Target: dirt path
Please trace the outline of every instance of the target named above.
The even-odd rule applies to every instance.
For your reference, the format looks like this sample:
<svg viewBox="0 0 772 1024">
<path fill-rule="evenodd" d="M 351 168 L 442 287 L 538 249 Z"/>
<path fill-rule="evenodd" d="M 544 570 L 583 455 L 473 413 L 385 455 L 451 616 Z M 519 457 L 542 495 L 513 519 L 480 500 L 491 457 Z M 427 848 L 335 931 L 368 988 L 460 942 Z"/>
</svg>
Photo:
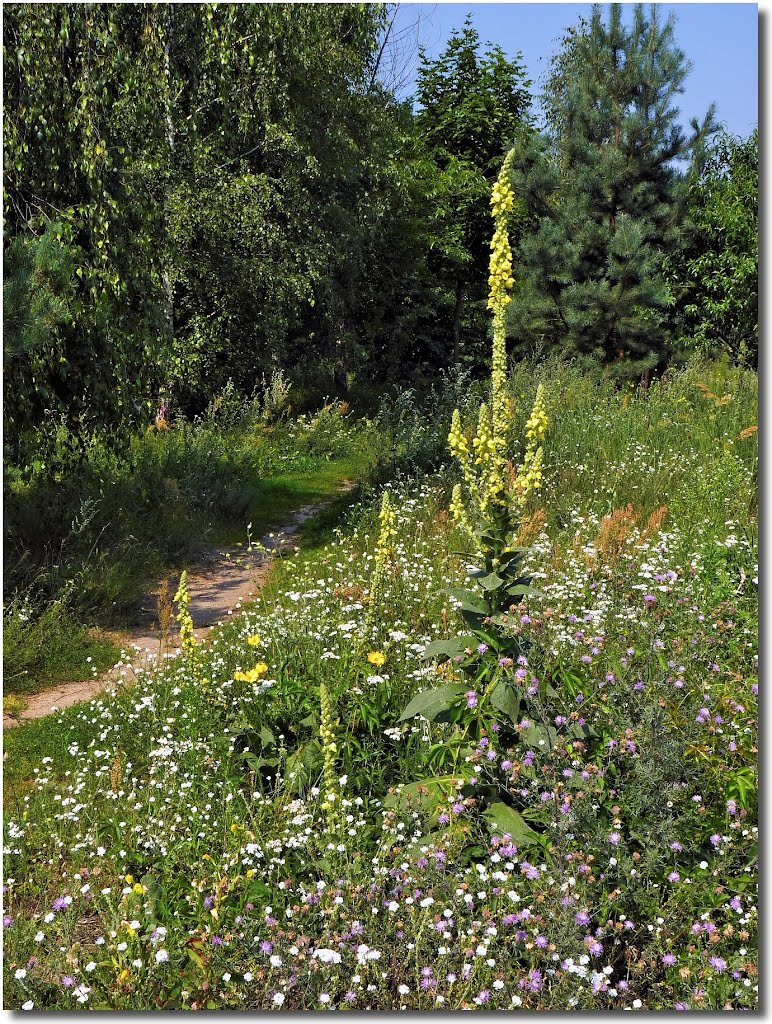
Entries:
<svg viewBox="0 0 772 1024">
<path fill-rule="evenodd" d="M 273 557 L 288 549 L 298 547 L 302 525 L 324 507 L 323 503 L 302 506 L 278 529 L 263 537 L 261 543 L 265 550 L 225 547 L 208 549 L 200 563 L 188 570 L 188 588 L 190 595 L 190 610 L 197 638 L 204 639 L 215 625 L 240 611 L 242 604 L 256 597 L 268 574 Z M 3 721 L 4 730 L 27 720 L 39 718 L 77 703 L 91 699 L 123 678 L 134 678 L 134 668 L 148 670 L 162 656 L 174 655 L 179 651 L 176 621 L 164 648 L 158 624 L 157 587 L 145 600 L 137 629 L 113 635 L 112 639 L 122 650 L 122 660 L 106 673 L 94 679 L 60 684 L 41 693 L 27 696 L 28 705 L 17 720 L 4 714 Z M 170 594 L 175 595 L 179 579 L 179 575 L 170 580 Z M 340 488 L 341 492 L 352 490 L 353 482 L 344 479 Z"/>
</svg>

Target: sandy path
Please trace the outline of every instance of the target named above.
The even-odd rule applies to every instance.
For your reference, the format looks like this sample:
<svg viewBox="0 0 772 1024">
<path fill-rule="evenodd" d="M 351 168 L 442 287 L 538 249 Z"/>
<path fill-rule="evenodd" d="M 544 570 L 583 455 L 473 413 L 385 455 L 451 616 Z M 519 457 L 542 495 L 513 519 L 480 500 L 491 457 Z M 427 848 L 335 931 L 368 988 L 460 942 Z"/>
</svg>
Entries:
<svg viewBox="0 0 772 1024">
<path fill-rule="evenodd" d="M 273 557 L 285 550 L 298 547 L 302 525 L 324 507 L 324 503 L 302 506 L 281 527 L 261 539 L 265 552 L 258 550 L 248 551 L 244 548 L 212 548 L 206 553 L 202 562 L 188 570 L 188 588 L 190 595 L 190 610 L 197 638 L 205 639 L 212 627 L 239 611 L 243 603 L 254 598 L 267 577 Z M 52 712 L 92 698 L 127 675 L 133 676 L 130 666 L 149 669 L 159 657 L 179 651 L 176 624 L 164 648 L 157 621 L 157 589 L 146 597 L 137 630 L 114 635 L 113 639 L 123 652 L 122 662 L 95 679 L 60 684 L 41 693 L 27 696 L 28 705 L 19 718 L 21 722 L 46 716 Z M 16 719 L 3 715 L 3 729 L 19 724 Z M 175 594 L 179 579 L 178 575 L 170 580 L 171 595 Z M 343 481 L 340 490 L 346 491 L 354 487 L 351 481 Z"/>
</svg>

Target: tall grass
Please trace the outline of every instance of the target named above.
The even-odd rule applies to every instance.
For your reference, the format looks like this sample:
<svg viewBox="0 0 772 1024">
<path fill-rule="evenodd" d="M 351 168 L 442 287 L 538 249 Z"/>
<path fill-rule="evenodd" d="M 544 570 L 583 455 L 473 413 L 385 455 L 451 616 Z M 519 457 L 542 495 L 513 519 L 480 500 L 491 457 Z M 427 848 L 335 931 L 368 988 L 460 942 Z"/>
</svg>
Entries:
<svg viewBox="0 0 772 1024">
<path fill-rule="evenodd" d="M 261 401 L 245 402 L 229 387 L 196 423 L 180 420 L 136 434 L 120 451 L 93 435 L 79 446 L 58 441 L 57 472 L 7 475 L 5 496 L 4 665 L 7 682 L 20 679 L 33 688 L 45 679 L 76 678 L 105 660 L 111 644 L 86 632 L 86 625 L 103 627 L 130 624 L 150 585 L 160 574 L 196 559 L 211 544 L 246 538 L 249 523 L 253 538 L 281 523 L 290 509 L 334 495 L 342 477 L 365 475 L 372 457 L 372 438 L 367 422 L 353 420 L 341 403 L 326 406 L 316 414 L 292 420 L 281 412 L 282 389 L 269 385 Z M 57 666 L 50 657 L 50 641 L 62 655 Z M 43 650 L 49 650 L 47 670 L 39 663 Z"/>
</svg>

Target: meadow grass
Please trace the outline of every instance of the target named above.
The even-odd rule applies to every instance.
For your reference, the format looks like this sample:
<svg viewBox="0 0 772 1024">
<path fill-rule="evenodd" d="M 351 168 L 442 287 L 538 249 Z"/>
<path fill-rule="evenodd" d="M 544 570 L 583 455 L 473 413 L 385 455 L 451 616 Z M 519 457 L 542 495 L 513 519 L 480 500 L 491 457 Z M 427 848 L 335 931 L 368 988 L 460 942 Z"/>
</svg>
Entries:
<svg viewBox="0 0 772 1024">
<path fill-rule="evenodd" d="M 82 680 L 115 664 L 119 652 L 106 631 L 113 627 L 130 628 L 147 593 L 160 577 L 180 570 L 208 547 L 256 540 L 282 525 L 299 506 L 337 500 L 342 482 L 366 477 L 376 457 L 373 434 L 366 422 L 351 421 L 337 404 L 313 416 L 266 425 L 246 416 L 195 425 L 184 423 L 133 438 L 123 461 L 96 442 L 90 447 L 87 465 L 49 498 L 34 484 L 16 487 L 9 499 L 15 544 L 7 547 L 4 617 L 4 671 L 6 695 L 34 693 L 61 682 Z M 46 507 L 59 520 L 55 525 L 37 511 Z M 64 493 L 80 479 L 80 493 Z M 61 529 L 72 519 L 72 527 L 60 537 Z"/>
<path fill-rule="evenodd" d="M 540 593 L 527 596 L 503 631 L 522 655 L 498 661 L 482 644 L 457 661 L 424 657 L 428 643 L 452 640 L 463 628 L 455 595 L 474 557 L 447 513 L 453 468 L 387 483 L 394 533 L 385 533 L 380 489 L 346 508 L 336 528 L 324 512 L 311 541 L 276 563 L 258 600 L 214 632 L 206 649 L 166 661 L 154 674 L 126 667 L 117 692 L 12 733 L 8 752 L 13 761 L 6 820 L 5 1005 L 52 1009 L 580 1009 L 754 1009 L 757 1005 L 757 607 L 755 378 L 721 366 L 690 367 L 650 391 L 625 393 L 561 366 L 516 371 L 510 385 L 522 421 L 542 373 L 549 397 L 544 488 L 526 510 L 527 569 Z M 508 701 L 492 703 L 492 684 L 507 686 Z"/>
<path fill-rule="evenodd" d="M 118 659 L 121 651 L 110 638 L 97 630 L 91 630 L 76 621 L 70 612 L 60 602 L 48 606 L 39 617 L 25 614 L 24 609 L 9 609 L 4 618 L 3 641 L 3 697 L 38 693 L 61 682 L 85 680 L 110 668 Z"/>
</svg>

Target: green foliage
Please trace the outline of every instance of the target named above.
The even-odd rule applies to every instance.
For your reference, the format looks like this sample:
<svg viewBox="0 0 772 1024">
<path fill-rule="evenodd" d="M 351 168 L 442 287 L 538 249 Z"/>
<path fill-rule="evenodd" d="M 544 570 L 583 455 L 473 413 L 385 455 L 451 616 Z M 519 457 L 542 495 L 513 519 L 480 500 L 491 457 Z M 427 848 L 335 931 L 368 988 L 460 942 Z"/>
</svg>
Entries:
<svg viewBox="0 0 772 1024">
<path fill-rule="evenodd" d="M 58 321 L 54 341 L 19 352 L 6 369 L 6 450 L 20 473 L 62 471 L 40 455 L 48 446 L 52 412 L 81 448 L 96 430 L 112 447 L 123 443 L 132 425 L 148 422 L 161 393 L 189 415 L 202 413 L 230 379 L 242 397 L 281 367 L 313 385 L 305 407 L 316 407 L 324 393 L 342 396 L 368 359 L 398 375 L 406 348 L 414 347 L 415 304 L 426 323 L 433 319 L 420 286 L 400 317 L 391 312 L 420 275 L 422 254 L 399 150 L 411 133 L 411 115 L 378 83 L 376 45 L 384 29 L 384 12 L 375 5 L 127 5 L 18 4 L 4 22 L 5 60 L 9 72 L 5 100 L 7 293 L 9 317 L 19 319 L 25 309 L 23 271 L 14 269 L 30 235 L 47 239 L 41 258 L 56 258 L 60 269 L 39 275 L 40 316 Z"/>
<path fill-rule="evenodd" d="M 59 682 L 69 682 L 92 678 L 94 672 L 100 673 L 111 667 L 118 660 L 119 650 L 108 638 L 97 635 L 87 629 L 75 618 L 65 602 L 60 600 L 46 605 L 40 614 L 30 605 L 17 599 L 6 604 L 3 613 L 3 670 L 5 694 L 22 694 L 33 693 Z"/>
<path fill-rule="evenodd" d="M 507 384 L 512 400 L 519 403 L 516 427 L 524 423 L 530 400 L 540 382 L 544 384 L 552 419 L 544 444 L 545 471 L 541 503 L 545 526 L 553 540 L 571 546 L 577 504 L 598 520 L 631 503 L 642 521 L 666 504 L 677 521 L 687 524 L 696 518 L 696 509 L 711 523 L 711 531 L 721 532 L 727 520 L 754 515 L 757 504 L 758 438 L 755 429 L 758 419 L 758 395 L 756 374 L 725 363 L 695 359 L 684 369 L 670 372 L 648 386 L 617 387 L 612 376 L 599 370 L 588 373 L 550 358 L 538 363 L 519 363 Z"/>
<path fill-rule="evenodd" d="M 16 359 L 6 371 L 5 394 L 21 406 L 6 434 L 6 448 L 23 467 L 36 455 L 34 433 L 52 413 L 64 415 L 72 432 L 98 428 L 123 432 L 148 411 L 165 345 L 159 308 L 162 294 L 158 253 L 164 249 L 158 214 L 160 157 L 163 127 L 147 34 L 154 16 L 152 5 L 17 4 L 3 21 L 4 55 L 8 72 L 4 94 L 5 196 L 5 245 L 30 234 L 58 239 L 60 260 L 75 261 L 73 278 L 67 265 L 68 317 L 59 320 L 55 343 Z M 50 219 L 56 223 L 44 234 Z"/>
<path fill-rule="evenodd" d="M 130 619 L 150 582 L 166 568 L 197 558 L 202 547 L 229 534 L 243 542 L 246 522 L 251 521 L 257 537 L 280 523 L 293 508 L 334 496 L 342 477 L 364 474 L 374 453 L 367 425 L 350 422 L 335 405 L 309 421 L 303 419 L 266 426 L 256 418 L 254 408 L 226 392 L 208 419 L 192 424 L 180 419 L 163 429 L 152 428 L 131 438 L 126 454 L 119 458 L 98 435 L 85 440 L 86 451 L 60 424 L 50 460 L 60 467 L 53 482 L 41 471 L 27 480 L 18 475 L 8 482 L 5 507 L 6 553 L 5 594 L 25 596 L 37 621 L 48 602 L 63 599 L 70 614 L 105 625 Z"/>
<path fill-rule="evenodd" d="M 479 303 L 485 293 L 489 235 L 486 201 L 511 140 L 530 123 L 530 96 L 521 55 L 509 61 L 499 46 L 489 46 L 481 56 L 479 52 L 480 39 L 469 15 L 462 33 L 453 33 L 443 54 L 432 62 L 423 53 L 417 81 L 418 112 L 415 120 L 420 144 L 418 156 L 425 166 L 429 245 L 436 274 L 454 294 L 454 305 L 452 317 L 453 363 L 458 365 L 461 355 L 461 332 L 466 302 Z M 473 321 L 475 332 L 467 331 L 469 347 L 484 332 L 478 315 Z M 472 346 L 472 356 L 480 355 Z"/>
<path fill-rule="evenodd" d="M 693 346 L 712 356 L 726 351 L 738 362 L 752 366 L 758 365 L 758 136 L 757 130 L 744 140 L 722 133 L 714 144 L 700 179 L 693 184 L 689 196 L 689 208 L 694 230 L 683 251 L 676 255 L 672 263 L 673 287 L 678 299 L 674 314 L 682 345 L 688 350 Z"/>
<path fill-rule="evenodd" d="M 713 128 L 712 109 L 701 124 L 694 122 L 688 135 L 678 126 L 675 102 L 688 71 L 688 63 L 675 41 L 673 17 L 662 23 L 653 6 L 649 14 L 636 5 L 630 26 L 624 26 L 620 6 L 611 4 L 607 22 L 596 5 L 590 19 L 568 32 L 553 63 L 544 94 L 548 126 L 546 136 L 526 141 L 515 165 L 516 194 L 522 201 L 525 226 L 515 275 L 520 282 L 509 311 L 509 333 L 523 352 L 553 351 L 614 365 L 623 376 L 635 376 L 668 362 L 667 314 L 673 298 L 665 273 L 664 259 L 682 244 L 689 182 L 699 173 L 704 145 Z M 688 161 L 691 169 L 684 175 L 675 161 Z"/>
<path fill-rule="evenodd" d="M 62 245 L 56 224 L 50 224 L 39 238 L 29 237 L 16 237 L 7 248 L 4 260 L 3 310 L 4 358 L 5 365 L 22 356 L 39 355 L 42 348 L 55 346 L 57 327 L 69 319 L 69 299 L 72 293 L 75 262 L 71 251 Z"/>
<path fill-rule="evenodd" d="M 375 628 L 378 657 L 369 661 L 358 645 L 379 536 L 378 499 L 351 511 L 327 546 L 307 547 L 278 563 L 258 602 L 222 625 L 200 652 L 211 687 L 204 694 L 181 657 L 92 703 L 7 733 L 6 825 L 5 986 L 8 1004 L 66 1009 L 83 997 L 91 1007 L 273 1009 L 337 1007 L 432 1010 L 441 994 L 446 1009 L 608 1010 L 757 1007 L 757 813 L 756 520 L 746 476 L 754 465 L 753 435 L 737 436 L 754 406 L 755 374 L 726 364 L 695 363 L 648 388 L 617 388 L 605 376 L 553 362 L 521 366 L 507 383 L 519 431 L 538 383 L 549 393 L 550 428 L 545 438 L 544 500 L 550 517 L 548 540 L 534 524 L 526 566 L 545 597 L 525 596 L 510 623 L 511 640 L 524 647 L 524 662 L 499 667 L 513 703 L 498 703 L 493 673 L 468 701 L 474 677 L 453 660 L 477 639 L 446 598 L 466 559 L 446 515 L 448 474 L 388 489 L 396 519 Z M 344 813 L 332 823 L 323 809 L 319 685 L 325 685 L 335 726 L 326 784 Z M 483 565 L 465 603 L 483 603 L 498 585 Z M 637 514 L 612 536 L 605 513 L 629 500 Z M 647 531 L 648 507 L 666 488 L 670 512 Z M 254 684 L 246 671 L 258 658 L 268 666 Z M 555 957 L 588 970 L 552 972 Z"/>
<path fill-rule="evenodd" d="M 173 139 L 173 177 L 168 198 L 170 235 L 174 253 L 174 297 L 177 356 L 172 378 L 185 408 L 195 411 L 200 394 L 221 388 L 230 376 L 242 392 L 250 388 L 258 372 L 271 363 L 296 366 L 311 358 L 317 388 L 333 385 L 340 396 L 374 339 L 361 328 L 371 325 L 373 299 L 384 302 L 369 284 L 373 266 L 391 258 L 383 244 L 398 196 L 400 178 L 393 157 L 400 110 L 373 80 L 374 44 L 382 25 L 383 11 L 371 5 L 293 6 L 203 4 L 170 9 L 163 39 L 169 51 L 171 89 L 168 116 Z M 320 363 L 328 369 L 328 380 L 319 380 Z M 389 273 L 385 266 L 378 282 L 384 285 Z"/>
</svg>

